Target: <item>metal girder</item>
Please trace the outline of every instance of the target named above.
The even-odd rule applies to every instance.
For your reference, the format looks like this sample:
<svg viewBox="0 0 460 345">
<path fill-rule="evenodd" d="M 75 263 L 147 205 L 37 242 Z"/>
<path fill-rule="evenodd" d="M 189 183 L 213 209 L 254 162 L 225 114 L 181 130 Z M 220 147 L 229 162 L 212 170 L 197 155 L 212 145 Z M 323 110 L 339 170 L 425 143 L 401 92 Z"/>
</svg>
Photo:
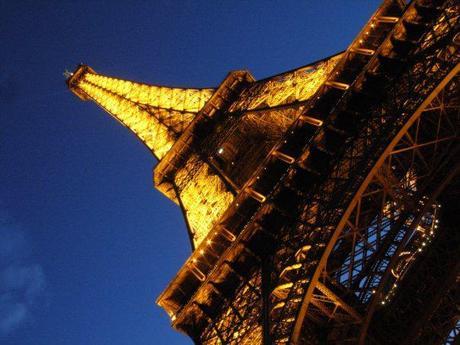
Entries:
<svg viewBox="0 0 460 345">
<path fill-rule="evenodd" d="M 439 130 L 445 125 L 435 127 L 436 136 L 435 140 L 421 141 L 424 137 L 410 131 L 413 127 L 422 128 L 418 120 L 424 109 L 429 110 L 435 105 L 431 102 L 457 72 L 447 76 L 459 58 L 444 45 L 427 43 L 427 50 L 418 53 L 401 77 L 389 88 L 386 100 L 365 114 L 366 120 L 341 153 L 332 158 L 334 165 L 326 180 L 309 192 L 303 194 L 305 208 L 302 215 L 303 220 L 280 234 L 280 241 L 275 260 L 274 274 L 281 279 L 278 284 L 280 291 L 271 295 L 271 335 L 275 345 L 299 341 L 303 329 L 302 337 L 313 337 L 314 328 L 305 326 L 308 317 L 320 323 L 325 314 L 334 321 L 334 315 L 347 315 L 351 326 L 361 320 L 360 313 L 356 311 L 355 305 L 362 309 L 359 300 L 352 289 L 351 294 L 326 296 L 320 277 L 325 276 L 328 280 L 332 277 L 327 270 L 329 255 L 335 251 L 338 240 L 349 236 L 354 247 L 360 240 L 366 248 L 377 247 L 372 239 L 375 234 L 363 234 L 361 230 L 373 222 L 372 207 L 378 206 L 383 215 L 388 214 L 387 202 L 397 203 L 392 211 L 395 233 L 400 228 L 407 225 L 402 215 L 402 211 L 409 213 L 421 207 L 412 200 L 417 197 L 412 178 L 416 177 L 418 181 L 429 180 L 436 170 L 432 169 L 433 157 L 426 158 L 425 149 L 436 147 L 436 152 L 443 151 L 454 138 Z M 228 336 L 223 343 L 234 343 L 231 332 L 239 334 L 235 339 L 243 340 L 248 328 L 242 324 L 248 321 L 232 318 L 224 327 Z M 310 247 L 304 256 L 295 255 L 297 247 Z M 261 299 L 251 299 L 252 308 L 261 308 Z M 286 267 L 293 267 L 300 264 L 299 273 L 286 272 Z M 322 314 L 307 313 L 309 302 Z M 377 258 L 380 253 L 377 249 L 370 258 L 375 262 L 382 262 Z M 385 233 L 374 232 L 381 243 L 385 238 Z M 381 231 L 385 226 L 385 216 L 380 216 Z M 235 294 L 235 299 L 245 295 L 241 289 Z M 348 235 L 341 232 L 345 226 L 351 227 Z M 426 39 L 435 42 L 442 38 L 432 36 Z M 362 198 L 374 198 L 372 206 Z M 318 135 L 318 143 L 322 142 L 322 132 L 321 128 Z M 260 321 L 253 320 L 253 327 L 260 327 Z M 411 163 L 417 169 L 416 173 L 410 172 Z M 348 341 L 352 341 L 353 335 L 347 334 Z M 384 256 L 386 260 L 391 259 L 391 253 Z M 410 174 L 401 176 L 403 169 Z M 326 304 L 335 305 L 331 310 Z M 325 122 L 322 129 L 331 124 Z M 402 161 L 398 156 L 407 156 Z M 394 138 L 389 144 L 387 138 Z M 402 239 L 396 236 L 396 243 Z M 363 175 L 363 171 L 368 171 L 368 175 Z M 391 162 L 385 160 L 391 156 Z M 394 162 L 396 169 L 391 168 Z M 334 200 L 333 196 L 341 196 Z M 415 219 L 410 215 L 409 220 Z"/>
<path fill-rule="evenodd" d="M 233 298 L 226 300 L 221 306 L 221 315 L 218 319 L 210 320 L 208 325 L 199 337 L 199 343 L 208 345 L 215 344 L 252 344 L 248 342 L 248 337 L 253 341 L 261 343 L 262 339 L 262 329 L 259 323 L 259 318 L 262 313 L 261 280 L 261 273 L 259 269 L 251 275 L 249 279 L 243 281 Z"/>
<path fill-rule="evenodd" d="M 429 189 L 440 185 L 440 190 L 434 190 L 438 195 L 456 173 L 456 169 L 447 165 L 455 163 L 455 158 L 446 161 L 446 152 L 452 151 L 453 145 L 458 139 L 458 129 L 449 126 L 449 121 L 458 121 L 460 108 L 458 90 L 458 79 L 446 78 L 450 83 L 444 85 L 417 119 L 406 129 L 407 133 L 425 128 L 439 117 L 444 117 L 443 122 L 434 121 L 439 124 L 434 130 L 436 139 L 431 142 L 432 150 L 422 152 L 428 162 L 427 171 L 414 186 L 418 189 L 412 192 L 412 198 L 418 203 L 418 208 L 410 207 L 406 208 L 412 215 L 397 224 L 393 233 L 389 227 L 382 236 L 384 238 L 367 259 L 361 252 L 367 248 L 362 245 L 360 253 L 356 248 L 356 241 L 351 242 L 352 249 L 342 244 L 342 251 L 361 258 L 357 264 L 353 259 L 345 259 L 343 268 L 331 273 L 330 266 L 326 269 L 328 274 L 343 284 L 352 281 L 353 284 L 348 284 L 349 292 L 360 297 L 362 306 L 366 304 L 368 299 L 372 299 L 371 305 L 387 304 L 398 286 L 396 282 L 401 276 L 395 276 L 395 271 L 402 275 L 410 264 L 431 240 L 438 226 L 436 213 L 438 209 L 437 203 L 432 207 L 434 199 L 422 193 L 430 193 Z M 395 143 L 394 147 L 405 147 L 405 150 L 389 150 L 386 158 L 379 169 L 387 169 L 395 155 L 405 152 L 405 160 L 399 159 L 400 168 L 405 167 L 402 171 L 409 171 L 418 167 L 410 157 L 416 156 L 414 152 L 419 146 L 415 144 L 409 146 L 404 141 L 405 134 L 403 130 L 400 141 Z M 377 189 L 375 180 L 371 179 L 366 189 L 360 196 L 358 193 L 355 210 L 352 214 L 357 218 L 347 221 L 348 232 L 355 236 L 357 224 L 364 197 L 376 197 L 377 192 L 384 194 L 385 188 Z M 393 200 L 381 199 L 387 201 L 382 204 L 381 208 L 377 207 L 373 214 L 384 214 L 388 204 L 392 204 Z M 439 111 L 448 104 L 434 107 L 441 99 L 450 102 L 448 113 Z M 376 223 L 371 224 L 367 223 L 368 218 L 364 217 L 364 225 L 360 231 L 365 231 L 372 227 L 377 228 Z M 406 227 L 406 234 L 416 233 L 405 238 L 398 232 L 402 225 Z M 328 260 L 334 261 L 334 256 L 339 255 L 337 247 Z M 400 258 L 404 254 L 405 267 L 396 267 L 401 265 Z M 403 214 L 401 207 L 395 203 L 395 210 Z M 415 253 L 403 252 L 404 248 L 412 248 Z M 364 278 L 369 282 L 374 282 L 374 285 L 363 285 Z M 393 246 L 392 255 L 387 255 L 389 246 Z M 435 174 L 440 174 L 445 178 L 440 180 L 436 178 Z M 388 284 L 388 278 L 392 279 L 395 283 Z M 420 166 L 425 167 L 425 162 L 419 161 Z M 383 217 L 373 217 L 380 222 Z M 391 290 L 383 290 L 387 286 L 391 286 Z M 369 313 L 366 319 L 366 323 L 370 321 Z M 446 146 L 435 145 L 441 142 Z M 382 182 L 381 174 L 377 181 Z M 394 181 L 392 177 L 386 183 Z M 453 172 L 449 178 L 449 170 Z M 377 169 L 374 176 L 379 174 Z M 395 195 L 401 195 L 401 191 Z M 374 235 L 375 241 L 378 236 Z M 354 265 L 362 267 L 351 267 Z"/>
<path fill-rule="evenodd" d="M 383 134 L 384 132 L 381 127 L 386 127 L 387 131 L 387 135 L 393 131 L 395 140 L 392 145 L 395 145 L 402 138 L 397 136 L 397 130 L 399 130 L 403 135 L 407 130 L 419 116 L 421 112 L 430 102 L 436 95 L 456 73 L 451 74 L 449 78 L 443 82 L 442 81 L 448 73 L 453 71 L 448 66 L 450 62 L 454 62 L 459 57 L 457 56 L 446 64 L 446 60 L 437 61 L 438 56 L 443 55 L 438 53 L 435 54 L 427 52 L 424 63 L 420 61 L 413 65 L 414 70 L 411 71 L 406 74 L 407 82 L 416 84 L 418 79 L 419 81 L 424 80 L 424 86 L 427 87 L 427 82 L 425 81 L 431 77 L 433 82 L 431 91 L 435 90 L 430 97 L 425 93 L 425 101 L 420 107 L 420 103 L 410 111 L 406 107 L 407 111 L 413 116 L 408 116 L 407 113 L 399 119 L 396 124 L 389 125 L 387 121 L 392 121 L 388 119 L 382 119 L 379 124 L 380 125 L 374 126 L 377 122 L 371 123 L 367 130 L 362 137 L 361 141 L 356 138 L 351 148 L 349 148 L 350 156 L 357 160 L 359 156 L 353 152 L 353 148 L 356 151 L 365 151 L 370 146 L 375 144 L 366 143 L 367 148 L 365 147 L 364 142 L 373 140 L 377 137 L 382 139 L 383 146 L 381 150 L 385 152 L 385 147 L 388 148 L 388 144 L 383 140 L 387 137 Z M 323 269 L 326 264 L 328 256 L 333 249 L 342 229 L 341 229 L 335 233 L 327 246 L 325 251 L 316 250 L 315 254 L 313 250 L 314 256 L 318 257 L 316 253 L 320 253 L 323 252 L 320 263 L 316 267 L 315 273 L 311 277 L 311 279 L 307 285 L 308 289 L 304 294 L 304 302 L 297 317 L 296 325 L 291 341 L 295 342 L 300 337 L 300 331 L 302 327 L 308 306 L 309 301 L 311 301 L 312 295 L 319 277 L 323 273 Z M 331 202 L 327 195 L 319 199 L 324 201 L 320 206 L 320 212 L 323 212 L 322 219 L 318 220 L 323 222 L 321 226 L 322 230 L 322 235 L 324 235 L 330 231 L 327 226 L 328 222 L 325 224 L 325 218 L 330 217 L 333 212 L 337 213 L 337 206 L 335 206 L 335 210 L 331 207 L 327 206 L 328 202 Z M 393 95 L 394 98 L 386 105 L 390 108 L 385 109 L 385 113 L 390 112 L 393 110 L 398 109 L 404 113 L 404 108 L 397 108 L 403 104 L 398 102 L 403 99 L 405 100 L 404 106 L 411 102 L 408 100 L 415 95 L 410 95 L 406 92 L 402 92 L 401 93 L 394 92 Z M 356 201 L 355 200 L 349 210 L 344 212 L 340 210 L 340 214 L 345 214 L 346 216 L 340 222 L 339 228 L 345 224 L 349 215 L 354 208 Z M 437 76 L 442 76 L 441 78 L 437 77 L 433 74 L 434 71 L 432 66 L 436 64 L 436 69 L 439 73 L 443 63 L 446 66 L 444 72 L 445 74 L 441 73 Z M 330 195 L 333 189 L 325 183 L 323 186 L 323 193 Z M 293 291 L 298 291 L 303 289 L 301 285 L 294 282 L 291 289 Z M 379 156 L 385 158 L 394 148 L 394 146 L 389 150 L 387 150 L 384 155 Z M 367 180 L 366 183 L 361 185 L 363 187 L 361 193 L 367 186 L 367 184 L 371 181 Z M 373 146 L 374 152 L 373 150 L 374 155 L 379 151 Z M 421 74 L 422 68 L 426 68 L 424 75 Z M 371 132 L 375 133 L 375 137 L 371 137 Z M 418 94 L 416 98 L 420 99 L 420 94 Z M 310 276 L 309 272 L 303 276 Z M 439 46 L 438 49 L 442 50 L 444 48 Z M 424 89 L 424 93 L 428 91 L 428 89 Z M 343 168 L 340 175 L 343 175 Z M 307 266 L 305 271 L 309 271 Z M 345 165 L 349 168 L 350 164 Z M 380 131 L 382 134 L 376 134 Z M 339 193 L 336 187 L 335 191 Z M 437 85 L 439 89 L 435 89 Z M 312 236 L 314 232 L 310 232 Z M 292 295 L 294 296 L 298 294 L 297 293 Z M 381 112 L 379 115 L 381 119 Z M 422 67 L 424 64 L 426 67 Z M 438 145 L 441 142 L 437 142 Z M 383 159 L 380 162 L 381 165 Z M 358 167 L 358 164 L 354 165 Z M 334 176 L 333 172 L 332 176 Z"/>
<path fill-rule="evenodd" d="M 340 297 L 321 282 L 318 282 L 316 286 L 316 290 L 321 293 L 318 295 L 317 293 L 313 295 L 312 301 L 315 305 L 322 304 L 329 304 L 333 306 L 333 310 L 325 309 L 325 307 L 320 310 L 327 310 L 326 313 L 329 319 L 333 319 L 337 318 L 336 315 L 338 315 L 340 310 L 343 318 L 347 318 L 352 320 L 356 322 L 361 322 L 362 316 L 352 307 L 348 304 Z"/>
<path fill-rule="evenodd" d="M 81 98 L 94 100 L 136 134 L 162 162 L 155 173 L 155 183 L 163 193 L 179 203 L 186 219 L 195 252 L 160 299 L 172 318 L 174 326 L 190 334 L 200 344 L 258 344 L 317 343 L 324 339 L 330 343 L 351 343 L 378 342 L 379 334 L 367 331 L 375 314 L 392 321 L 378 306 L 397 302 L 404 290 L 398 289 L 399 283 L 418 288 L 409 275 L 432 272 L 432 267 L 413 272 L 414 262 L 420 262 L 425 247 L 432 248 L 434 267 L 445 262 L 445 252 L 434 246 L 439 208 L 436 199 L 456 175 L 451 168 L 458 157 L 459 85 L 456 76 L 459 70 L 459 1 L 417 1 L 385 0 L 345 52 L 302 68 L 256 82 L 246 71 L 232 72 L 217 90 L 172 89 L 129 82 L 97 75 L 86 66 L 68 80 L 69 87 Z M 421 324 L 434 333 L 429 342 L 454 342 L 459 332 L 458 316 L 452 306 L 458 299 L 458 291 L 451 283 L 459 269 L 455 268 L 437 276 L 449 278 L 425 309 L 419 323 L 410 325 L 410 339 L 420 339 Z M 273 225 L 263 217 L 274 214 L 285 223 Z M 253 150 L 241 150 L 234 168 L 239 147 L 251 139 Z M 400 316 L 408 310 L 394 307 Z M 244 273 L 233 267 L 236 262 Z"/>
</svg>

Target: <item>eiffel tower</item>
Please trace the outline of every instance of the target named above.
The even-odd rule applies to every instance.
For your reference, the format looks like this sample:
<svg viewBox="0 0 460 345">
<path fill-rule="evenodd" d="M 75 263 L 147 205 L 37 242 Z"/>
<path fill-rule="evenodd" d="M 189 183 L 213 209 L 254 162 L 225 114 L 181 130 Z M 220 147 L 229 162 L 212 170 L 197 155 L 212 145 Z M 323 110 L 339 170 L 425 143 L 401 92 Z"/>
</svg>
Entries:
<svg viewBox="0 0 460 345">
<path fill-rule="evenodd" d="M 99 74 L 87 65 L 80 65 L 66 78 L 69 89 L 82 100 L 92 100 L 137 136 L 159 161 L 154 171 L 154 186 L 179 206 L 185 218 L 193 252 L 156 302 L 168 313 L 174 328 L 189 335 L 197 344 L 426 344 L 460 344 L 460 269 L 459 190 L 460 152 L 459 133 L 460 113 L 459 84 L 460 6 L 458 0 L 385 0 L 345 51 L 291 71 L 258 81 L 246 70 L 230 72 L 218 87 L 206 89 L 172 88 L 128 81 Z"/>
</svg>

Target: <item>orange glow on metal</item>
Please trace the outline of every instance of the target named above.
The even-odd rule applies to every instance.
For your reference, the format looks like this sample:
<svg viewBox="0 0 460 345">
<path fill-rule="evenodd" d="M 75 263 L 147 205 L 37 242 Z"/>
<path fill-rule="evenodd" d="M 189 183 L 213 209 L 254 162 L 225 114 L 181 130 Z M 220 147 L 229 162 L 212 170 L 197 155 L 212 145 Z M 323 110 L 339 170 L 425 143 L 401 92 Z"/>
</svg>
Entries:
<svg viewBox="0 0 460 345">
<path fill-rule="evenodd" d="M 250 110 L 262 108 L 278 106 L 308 100 L 326 80 L 330 73 L 342 56 L 338 55 L 327 60 L 320 62 L 315 65 L 302 68 L 274 77 L 267 81 L 256 82 L 253 87 L 249 88 L 242 93 L 238 101 L 229 109 L 232 111 L 243 110 Z M 257 97 L 250 97 L 251 93 L 257 94 Z"/>
<path fill-rule="evenodd" d="M 75 81 L 69 84 L 71 89 L 83 99 L 92 99 L 126 127 L 136 134 L 158 159 L 162 159 L 170 149 L 184 130 L 212 95 L 215 89 L 190 89 L 170 88 L 133 82 L 97 74 L 92 69 L 82 66 L 76 73 Z M 233 194 L 229 192 L 221 178 L 214 174 L 209 166 L 195 156 L 191 156 L 183 168 L 178 170 L 174 178 L 189 226 L 195 249 L 199 245 L 234 200 Z M 255 110 L 264 106 L 276 106 L 306 100 L 313 95 L 336 64 L 340 56 L 278 76 L 266 81 L 252 84 L 246 91 L 252 93 L 252 97 L 247 97 L 243 91 L 240 99 L 232 105 L 230 111 L 238 109 Z M 292 121 L 293 117 L 286 117 L 284 111 L 271 111 L 262 113 L 254 112 L 246 113 L 247 122 L 259 130 L 264 127 L 267 136 L 279 136 Z M 177 201 L 174 194 L 166 194 L 172 199 Z"/>
<path fill-rule="evenodd" d="M 197 112 L 203 107 L 205 103 L 211 96 L 214 91 L 213 89 L 191 89 L 173 88 L 143 84 L 114 78 L 96 74 L 88 73 L 84 77 L 85 81 L 96 85 L 135 103 L 146 104 L 155 107 L 180 111 L 193 112 Z"/>
<path fill-rule="evenodd" d="M 213 93 L 213 89 L 185 89 L 154 86 L 108 77 L 89 72 L 85 72 L 71 88 L 77 93 L 83 92 L 86 96 L 96 102 L 120 122 L 136 134 L 139 138 L 152 152 L 158 159 L 162 158 L 169 150 L 182 132 Z"/>
<path fill-rule="evenodd" d="M 227 189 L 223 181 L 216 175 L 211 173 L 209 166 L 203 163 L 194 173 L 191 168 L 196 165 L 199 161 L 198 157 L 192 156 L 183 169 L 179 170 L 175 179 L 181 185 L 180 181 L 187 181 L 185 185 L 180 192 L 180 196 L 191 229 L 193 241 L 196 249 L 202 241 L 213 227 L 217 221 L 227 209 L 233 201 L 234 197 Z"/>
</svg>

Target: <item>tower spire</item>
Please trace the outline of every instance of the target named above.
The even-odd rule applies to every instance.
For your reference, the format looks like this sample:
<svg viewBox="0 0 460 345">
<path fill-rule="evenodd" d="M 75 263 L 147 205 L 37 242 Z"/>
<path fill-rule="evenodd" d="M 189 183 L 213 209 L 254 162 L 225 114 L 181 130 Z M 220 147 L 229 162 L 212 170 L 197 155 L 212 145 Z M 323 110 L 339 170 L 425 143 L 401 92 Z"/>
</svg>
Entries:
<svg viewBox="0 0 460 345">
<path fill-rule="evenodd" d="M 132 131 L 151 151 L 158 160 L 162 159 L 183 131 L 215 91 L 211 89 L 195 89 L 171 88 L 140 83 L 119 79 L 98 74 L 91 68 L 81 64 L 73 74 L 68 74 L 67 83 L 71 91 L 83 100 L 93 100 L 121 123 Z"/>
</svg>

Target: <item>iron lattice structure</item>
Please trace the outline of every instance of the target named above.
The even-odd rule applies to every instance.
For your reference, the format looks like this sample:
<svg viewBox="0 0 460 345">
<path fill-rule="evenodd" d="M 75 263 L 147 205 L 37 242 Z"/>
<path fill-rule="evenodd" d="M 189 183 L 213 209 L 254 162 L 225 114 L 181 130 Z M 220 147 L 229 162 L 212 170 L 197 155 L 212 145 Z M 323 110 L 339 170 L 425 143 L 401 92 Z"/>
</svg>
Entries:
<svg viewBox="0 0 460 345">
<path fill-rule="evenodd" d="M 152 152 L 159 162 L 154 171 L 154 185 L 182 208 L 194 252 L 157 301 L 171 316 L 173 327 L 186 333 L 198 344 L 455 344 L 460 341 L 459 288 L 460 235 L 458 230 L 460 87 L 459 21 L 460 7 L 458 0 L 416 0 L 407 4 L 398 0 L 385 0 L 345 52 L 297 69 L 256 82 L 248 71 L 231 72 L 218 88 L 198 89 L 169 88 L 125 81 L 100 75 L 83 64 L 66 80 L 69 87 L 80 99 L 92 99 L 133 132 Z"/>
</svg>

